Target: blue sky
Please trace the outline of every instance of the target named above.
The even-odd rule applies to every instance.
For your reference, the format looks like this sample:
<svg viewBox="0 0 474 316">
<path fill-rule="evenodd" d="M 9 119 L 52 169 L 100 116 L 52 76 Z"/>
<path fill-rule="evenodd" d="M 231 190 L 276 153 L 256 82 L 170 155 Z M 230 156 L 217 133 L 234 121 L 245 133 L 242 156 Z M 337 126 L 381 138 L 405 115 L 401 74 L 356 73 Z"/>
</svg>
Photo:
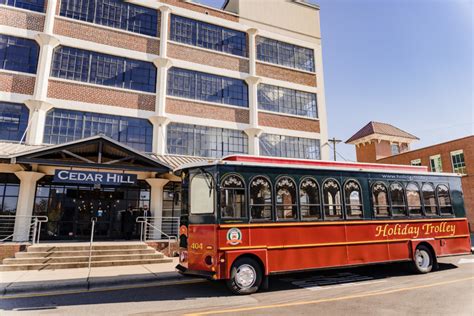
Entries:
<svg viewBox="0 0 474 316">
<path fill-rule="evenodd" d="M 474 134 L 473 60 L 474 24 L 473 17 L 474 1 L 470 0 L 321 0 L 311 1 L 320 5 L 326 103 L 328 115 L 329 136 L 345 140 L 371 120 L 390 123 L 419 137 L 420 141 L 413 143 L 412 148 L 418 148 L 464 136 Z M 338 145 L 338 152 L 348 160 L 355 160 L 355 151 L 352 145 Z M 222 0 L 198 0 L 204 4 L 221 7 Z"/>
</svg>

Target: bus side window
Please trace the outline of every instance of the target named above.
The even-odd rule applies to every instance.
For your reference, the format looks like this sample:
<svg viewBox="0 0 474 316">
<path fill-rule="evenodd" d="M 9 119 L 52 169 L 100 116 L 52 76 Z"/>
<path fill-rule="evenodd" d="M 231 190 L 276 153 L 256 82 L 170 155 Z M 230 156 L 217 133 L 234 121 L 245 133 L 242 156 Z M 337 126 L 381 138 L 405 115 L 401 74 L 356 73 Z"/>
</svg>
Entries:
<svg viewBox="0 0 474 316">
<path fill-rule="evenodd" d="M 296 184 L 291 178 L 287 177 L 281 177 L 276 184 L 276 209 L 277 219 L 297 219 L 297 201 Z"/>
<path fill-rule="evenodd" d="M 333 220 L 336 219 L 342 219 L 342 210 L 341 189 L 339 183 L 333 179 L 329 179 L 324 182 L 323 187 L 323 197 L 324 213 L 325 219 Z"/>
<path fill-rule="evenodd" d="M 419 185 L 413 182 L 408 183 L 408 184 L 406 188 L 406 192 L 408 208 L 408 212 L 410 216 L 421 216 L 422 214 L 421 201 L 420 191 L 418 186 Z"/>
<path fill-rule="evenodd" d="M 249 185 L 250 197 L 250 206 L 251 218 L 257 220 L 272 220 L 272 191 L 270 181 L 266 178 L 262 176 L 258 176 L 253 178 Z"/>
<path fill-rule="evenodd" d="M 247 217 L 246 211 L 245 200 L 245 186 L 244 182 L 240 176 L 234 175 L 229 175 L 224 177 L 221 183 L 220 196 L 220 200 L 221 218 L 243 218 Z"/>
<path fill-rule="evenodd" d="M 351 179 L 347 180 L 344 186 L 344 190 L 346 210 L 347 218 L 363 218 L 362 209 L 362 194 L 360 184 L 355 180 Z"/>
<path fill-rule="evenodd" d="M 437 208 L 438 208 L 433 184 L 429 183 L 424 183 L 422 187 L 423 205 L 424 203 L 425 214 L 429 216 L 433 216 L 437 215 Z"/>
<path fill-rule="evenodd" d="M 386 217 L 390 216 L 389 209 L 389 205 L 388 192 L 387 188 L 385 184 L 381 182 L 376 182 L 372 187 L 372 197 L 374 209 L 375 216 L 378 217 L 384 216 Z"/>
<path fill-rule="evenodd" d="M 405 193 L 402 185 L 398 182 L 395 182 L 390 185 L 390 194 L 391 208 L 392 216 L 405 216 L 407 215 L 405 201 Z"/>
<path fill-rule="evenodd" d="M 441 215 L 452 215 L 453 211 L 452 209 L 451 200 L 448 187 L 445 185 L 441 184 L 437 186 L 437 197 Z"/>
<path fill-rule="evenodd" d="M 321 214 L 320 197 L 320 193 L 319 186 L 316 180 L 312 178 L 306 178 L 301 181 L 300 186 L 300 207 L 301 217 L 303 220 L 320 219 L 322 218 Z"/>
</svg>

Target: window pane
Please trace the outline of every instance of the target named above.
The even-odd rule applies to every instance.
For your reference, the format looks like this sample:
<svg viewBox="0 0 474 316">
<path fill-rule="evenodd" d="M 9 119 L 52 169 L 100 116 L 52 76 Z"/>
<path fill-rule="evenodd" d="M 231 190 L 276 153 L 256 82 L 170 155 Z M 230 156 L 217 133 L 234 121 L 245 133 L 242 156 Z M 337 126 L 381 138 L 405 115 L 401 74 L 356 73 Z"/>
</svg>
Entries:
<svg viewBox="0 0 474 316">
<path fill-rule="evenodd" d="M 137 33 L 153 36 L 159 35 L 160 16 L 159 11 L 118 0 L 61 0 L 60 15 L 71 18 L 84 21 Z"/>
<path fill-rule="evenodd" d="M 465 165 L 464 155 L 463 151 L 459 151 L 455 153 L 453 153 L 451 155 L 452 163 L 453 167 L 453 171 L 454 173 L 467 174 L 466 163 Z"/>
<path fill-rule="evenodd" d="M 428 183 L 424 183 L 422 187 L 423 202 L 426 215 L 437 215 L 437 205 L 434 188 L 432 184 Z"/>
<path fill-rule="evenodd" d="M 341 192 L 339 184 L 334 180 L 330 179 L 325 181 L 323 185 L 323 199 L 324 211 L 325 219 L 342 219 L 342 207 Z"/>
<path fill-rule="evenodd" d="M 296 186 L 295 182 L 291 179 L 287 177 L 284 177 L 277 181 L 276 188 L 276 196 L 277 218 L 280 219 L 297 219 L 297 209 L 296 190 Z"/>
<path fill-rule="evenodd" d="M 13 174 L 7 173 L 0 173 L 0 215 L 15 215 L 17 206 L 19 187 L 19 181 L 17 177 Z M 0 233 L 0 235 L 4 235 L 3 238 L 13 233 L 13 225 L 7 227 L 3 227 L 4 229 L 3 233 Z"/>
<path fill-rule="evenodd" d="M 0 4 L 2 4 L 19 8 L 34 11 L 40 12 L 44 12 L 45 7 L 44 2 L 44 0 L 0 0 Z"/>
<path fill-rule="evenodd" d="M 375 183 L 372 188 L 372 197 L 374 208 L 374 212 L 376 216 L 388 216 L 390 215 L 389 210 L 389 205 L 387 187 L 382 183 Z"/>
<path fill-rule="evenodd" d="M 214 212 L 214 188 L 213 181 L 212 177 L 208 174 L 196 174 L 191 181 L 190 189 L 191 199 L 191 214 L 205 214 Z"/>
<path fill-rule="evenodd" d="M 261 220 L 270 220 L 272 217 L 272 198 L 271 187 L 269 181 L 262 177 L 256 177 L 251 181 L 250 186 L 250 205 L 251 215 L 252 219 Z"/>
<path fill-rule="evenodd" d="M 234 175 L 225 177 L 222 181 L 221 190 L 221 205 L 221 218 L 239 218 L 246 217 L 245 198 L 245 187 L 243 182 L 241 178 Z"/>
<path fill-rule="evenodd" d="M 345 193 L 346 213 L 349 218 L 362 218 L 362 197 L 360 185 L 354 180 L 348 180 L 344 186 Z"/>
<path fill-rule="evenodd" d="M 2 102 L 0 102 L 0 139 L 4 140 L 13 141 L 20 141 L 25 134 L 26 129 L 28 124 L 29 110 L 25 105 L 21 104 Z"/>
<path fill-rule="evenodd" d="M 262 134 L 259 139 L 260 147 L 260 152 L 262 156 L 285 157 L 290 158 L 313 159 L 320 159 L 320 146 L 319 140 L 288 136 L 269 134 Z"/>
<path fill-rule="evenodd" d="M 246 33 L 199 21 L 175 15 L 171 15 L 171 21 L 170 40 L 186 44 L 224 52 L 236 55 L 243 56 L 247 55 L 247 43 Z"/>
<path fill-rule="evenodd" d="M 319 187 L 317 183 L 314 179 L 306 178 L 301 182 L 300 187 L 300 197 L 301 215 L 302 219 L 321 219 L 320 195 L 319 191 Z"/>
<path fill-rule="evenodd" d="M 401 184 L 399 183 L 392 183 L 390 186 L 390 191 L 391 205 L 392 215 L 395 216 L 403 215 L 407 215 L 406 211 L 405 198 L 404 190 Z"/>
<path fill-rule="evenodd" d="M 422 215 L 421 206 L 421 201 L 420 192 L 418 187 L 417 184 L 413 183 L 409 183 L 407 186 L 406 190 L 408 209 L 410 215 L 413 215 L 418 216 Z"/>
<path fill-rule="evenodd" d="M 452 214 L 452 208 L 449 190 L 447 186 L 445 185 L 438 185 L 437 190 L 438 203 L 440 210 L 441 214 Z"/>
<path fill-rule="evenodd" d="M 0 69 L 36 74 L 36 72 L 39 54 L 39 45 L 33 40 L 0 34 Z"/>
</svg>

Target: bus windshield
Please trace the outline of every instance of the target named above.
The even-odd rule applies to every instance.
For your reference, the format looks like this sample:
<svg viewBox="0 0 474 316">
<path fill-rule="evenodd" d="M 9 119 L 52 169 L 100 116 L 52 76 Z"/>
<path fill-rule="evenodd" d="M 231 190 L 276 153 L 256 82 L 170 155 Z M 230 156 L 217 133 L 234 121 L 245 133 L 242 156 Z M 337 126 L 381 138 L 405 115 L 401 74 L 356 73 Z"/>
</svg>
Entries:
<svg viewBox="0 0 474 316">
<path fill-rule="evenodd" d="M 197 174 L 192 178 L 190 186 L 190 204 L 191 214 L 212 214 L 214 211 L 214 190 L 213 179 L 211 175 L 202 171 Z"/>
</svg>

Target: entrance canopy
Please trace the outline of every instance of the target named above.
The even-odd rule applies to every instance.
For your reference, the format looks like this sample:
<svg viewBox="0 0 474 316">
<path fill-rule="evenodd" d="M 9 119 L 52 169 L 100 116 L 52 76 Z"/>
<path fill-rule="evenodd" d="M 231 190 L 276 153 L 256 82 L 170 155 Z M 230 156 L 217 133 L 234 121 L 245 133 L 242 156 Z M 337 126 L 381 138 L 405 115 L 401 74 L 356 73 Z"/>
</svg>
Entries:
<svg viewBox="0 0 474 316">
<path fill-rule="evenodd" d="M 39 148 L 11 156 L 11 163 L 31 165 L 32 164 L 57 166 L 95 168 L 111 169 L 130 170 L 165 173 L 172 170 L 170 166 L 148 155 L 142 153 L 110 138 L 102 135 L 98 135 L 62 144 Z"/>
</svg>

